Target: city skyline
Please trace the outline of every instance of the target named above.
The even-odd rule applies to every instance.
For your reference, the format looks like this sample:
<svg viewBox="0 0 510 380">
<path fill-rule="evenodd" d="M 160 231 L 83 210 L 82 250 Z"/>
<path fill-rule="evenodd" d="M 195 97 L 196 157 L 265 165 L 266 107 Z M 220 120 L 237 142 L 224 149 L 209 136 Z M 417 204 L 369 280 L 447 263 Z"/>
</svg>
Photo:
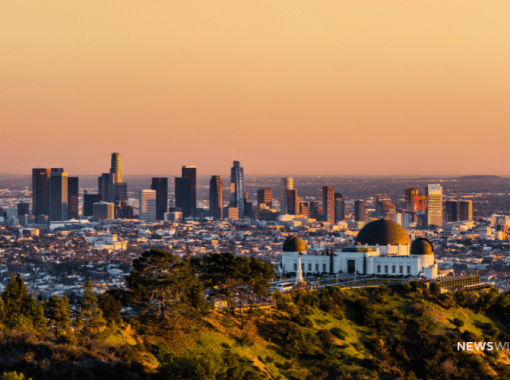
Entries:
<svg viewBox="0 0 510 380">
<path fill-rule="evenodd" d="M 510 77 L 509 26 L 510 3 L 503 1 L 480 2 L 453 0 L 445 3 L 437 0 L 410 2 L 333 1 L 249 2 L 196 0 L 192 2 L 154 1 L 148 7 L 129 1 L 73 3 L 58 1 L 47 4 L 34 1 L 3 4 L 0 14 L 2 76 L 0 80 L 0 112 L 2 116 L 3 148 L 0 152 L 0 173 L 29 174 L 33 167 L 63 167 L 74 175 L 102 174 L 110 164 L 108 157 L 111 152 L 122 152 L 123 175 L 149 174 L 158 176 L 176 172 L 184 162 L 198 166 L 202 175 L 226 175 L 232 160 L 240 161 L 247 175 L 431 175 L 510 174 L 500 157 L 510 136 Z"/>
</svg>

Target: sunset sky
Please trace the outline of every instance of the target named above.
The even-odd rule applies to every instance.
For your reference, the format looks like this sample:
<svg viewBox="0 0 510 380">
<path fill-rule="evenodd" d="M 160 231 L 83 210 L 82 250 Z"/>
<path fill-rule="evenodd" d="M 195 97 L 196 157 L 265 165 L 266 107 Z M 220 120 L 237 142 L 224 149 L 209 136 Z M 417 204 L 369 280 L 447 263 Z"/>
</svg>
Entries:
<svg viewBox="0 0 510 380">
<path fill-rule="evenodd" d="M 232 150 L 247 174 L 302 175 L 421 175 L 510 174 L 508 155 L 510 144 L 510 0 L 403 0 L 399 1 L 349 0 L 281 0 L 49 1 L 2 1 L 0 5 L 0 173 L 30 174 L 33 167 L 62 167 L 71 175 L 107 173 L 112 152 L 120 152 L 124 174 L 178 174 L 182 165 L 196 165 L 200 174 L 225 174 L 232 165 Z"/>
</svg>

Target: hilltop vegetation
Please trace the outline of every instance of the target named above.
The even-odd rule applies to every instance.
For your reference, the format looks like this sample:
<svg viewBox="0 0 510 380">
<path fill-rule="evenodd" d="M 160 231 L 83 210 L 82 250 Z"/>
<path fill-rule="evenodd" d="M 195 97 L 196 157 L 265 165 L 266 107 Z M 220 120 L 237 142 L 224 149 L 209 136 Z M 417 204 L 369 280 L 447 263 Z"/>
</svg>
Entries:
<svg viewBox="0 0 510 380">
<path fill-rule="evenodd" d="M 27 291 L 20 276 L 12 275 L 0 301 L 0 372 L 11 378 L 41 378 L 109 379 L 120 376 L 126 379 L 437 379 L 510 379 L 509 351 L 457 352 L 457 342 L 509 342 L 510 293 L 500 294 L 494 289 L 482 292 L 463 292 L 440 294 L 437 287 L 428 288 L 422 283 L 407 283 L 396 286 L 345 291 L 334 287 L 314 291 L 302 290 L 285 295 L 276 293 L 273 307 L 258 307 L 258 302 L 267 296 L 268 281 L 273 275 L 271 267 L 257 260 L 225 254 L 212 254 L 196 260 L 178 260 L 170 253 L 151 249 L 134 261 L 132 274 L 127 278 L 128 290 L 115 289 L 97 298 L 92 292 L 92 283 L 87 281 L 80 301 L 71 308 L 66 297 L 53 297 L 48 300 L 35 300 Z M 225 308 L 214 309 L 203 294 L 224 302 Z M 121 318 L 120 305 L 132 308 L 133 316 Z"/>
</svg>

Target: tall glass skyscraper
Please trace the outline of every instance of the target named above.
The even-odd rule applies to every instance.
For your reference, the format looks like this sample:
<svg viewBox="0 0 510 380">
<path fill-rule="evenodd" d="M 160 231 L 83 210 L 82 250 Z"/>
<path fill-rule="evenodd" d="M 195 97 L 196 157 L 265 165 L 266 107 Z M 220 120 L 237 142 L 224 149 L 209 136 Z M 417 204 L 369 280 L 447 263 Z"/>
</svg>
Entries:
<svg viewBox="0 0 510 380">
<path fill-rule="evenodd" d="M 330 186 L 324 186 L 322 189 L 322 195 L 323 209 L 324 221 L 334 224 L 335 222 L 335 198 L 334 187 Z"/>
<path fill-rule="evenodd" d="M 168 194 L 168 179 L 165 177 L 153 177 L 152 180 L 151 189 L 156 191 L 156 220 L 164 220 L 164 213 L 167 212 Z"/>
<path fill-rule="evenodd" d="M 427 198 L 427 209 L 426 213 L 427 217 L 427 222 L 428 226 L 443 226 L 443 219 L 442 212 L 443 214 L 442 205 L 442 189 L 441 185 L 437 184 L 430 184 L 425 187 L 425 194 Z"/>
<path fill-rule="evenodd" d="M 79 212 L 79 177 L 68 177 L 68 218 L 70 219 L 75 218 L 76 220 L 79 216 L 78 214 Z"/>
<path fill-rule="evenodd" d="M 244 178 L 243 169 L 241 166 L 239 161 L 234 161 L 231 170 L 231 195 L 230 206 L 237 207 L 238 209 L 238 216 L 240 219 L 244 218 Z"/>
<path fill-rule="evenodd" d="M 51 168 L 32 168 L 32 212 L 35 216 L 42 215 L 49 215 L 49 198 L 50 182 L 50 178 Z"/>
<path fill-rule="evenodd" d="M 49 221 L 63 221 L 68 219 L 68 174 L 61 168 L 51 168 L 50 187 L 50 206 Z"/>
<path fill-rule="evenodd" d="M 182 177 L 175 178 L 175 206 L 180 208 L 183 214 L 183 217 L 187 217 L 195 215 L 196 209 L 197 168 L 194 166 L 182 166 Z"/>
<path fill-rule="evenodd" d="M 122 184 L 123 182 L 121 167 L 120 153 L 112 153 L 111 162 L 111 166 L 109 174 L 108 199 L 109 203 L 110 202 L 122 201 L 127 200 L 127 188 L 121 185 L 116 187 L 117 184 Z"/>
<path fill-rule="evenodd" d="M 211 177 L 210 183 L 209 196 L 209 215 L 215 219 L 223 219 L 223 181 L 221 176 L 216 175 Z"/>
<path fill-rule="evenodd" d="M 280 206 L 280 210 L 282 214 L 288 214 L 288 202 L 287 198 L 288 190 L 293 190 L 293 178 L 291 177 L 285 177 L 281 179 L 281 189 Z"/>
</svg>

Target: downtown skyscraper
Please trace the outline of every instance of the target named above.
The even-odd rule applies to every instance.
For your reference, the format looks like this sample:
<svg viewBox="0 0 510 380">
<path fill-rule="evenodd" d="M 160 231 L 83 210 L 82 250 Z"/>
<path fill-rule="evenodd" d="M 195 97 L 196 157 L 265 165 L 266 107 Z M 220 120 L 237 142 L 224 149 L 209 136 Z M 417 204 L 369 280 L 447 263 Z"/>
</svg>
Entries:
<svg viewBox="0 0 510 380">
<path fill-rule="evenodd" d="M 50 181 L 50 204 L 49 221 L 63 221 L 68 219 L 68 173 L 62 168 L 51 168 Z"/>
<path fill-rule="evenodd" d="M 223 219 L 223 181 L 220 175 L 215 175 L 211 177 L 209 191 L 209 215 L 215 219 Z"/>
<path fill-rule="evenodd" d="M 40 215 L 45 215 L 49 216 L 49 206 L 50 208 L 49 200 L 50 182 L 51 168 L 32 168 L 32 212 L 36 217 Z"/>
<path fill-rule="evenodd" d="M 167 211 L 168 195 L 168 178 L 164 177 L 152 177 L 151 189 L 156 191 L 156 220 L 164 220 L 164 215 Z"/>
<path fill-rule="evenodd" d="M 330 186 L 324 186 L 322 189 L 322 199 L 323 209 L 324 221 L 334 224 L 335 222 L 335 198 L 334 187 Z"/>
<path fill-rule="evenodd" d="M 77 219 L 79 216 L 79 177 L 68 177 L 68 219 Z"/>
<path fill-rule="evenodd" d="M 195 216 L 196 208 L 197 168 L 194 166 L 182 166 L 182 176 L 175 178 L 175 206 L 181 209 L 183 217 Z"/>
<path fill-rule="evenodd" d="M 293 184 L 293 178 L 291 177 L 285 177 L 281 179 L 281 189 L 280 204 L 280 208 L 281 214 L 286 214 L 288 213 L 288 209 L 287 207 L 288 203 L 287 198 L 288 190 L 292 190 L 294 189 Z"/>
<path fill-rule="evenodd" d="M 121 166 L 120 153 L 114 152 L 111 158 L 111 166 L 109 174 L 108 183 L 108 201 L 117 204 L 122 201 L 127 201 L 127 185 L 123 181 Z M 103 186 L 103 183 L 100 184 Z"/>
<path fill-rule="evenodd" d="M 238 216 L 240 219 L 244 218 L 244 173 L 239 161 L 233 161 L 233 166 L 231 169 L 231 192 L 230 207 L 237 207 L 238 211 Z"/>
<path fill-rule="evenodd" d="M 433 226 L 438 226 L 438 227 L 443 225 L 443 218 L 442 189 L 441 185 L 437 184 L 430 184 L 425 187 L 425 193 L 427 200 L 427 208 L 426 212 L 427 218 L 427 224 L 429 228 Z"/>
</svg>

